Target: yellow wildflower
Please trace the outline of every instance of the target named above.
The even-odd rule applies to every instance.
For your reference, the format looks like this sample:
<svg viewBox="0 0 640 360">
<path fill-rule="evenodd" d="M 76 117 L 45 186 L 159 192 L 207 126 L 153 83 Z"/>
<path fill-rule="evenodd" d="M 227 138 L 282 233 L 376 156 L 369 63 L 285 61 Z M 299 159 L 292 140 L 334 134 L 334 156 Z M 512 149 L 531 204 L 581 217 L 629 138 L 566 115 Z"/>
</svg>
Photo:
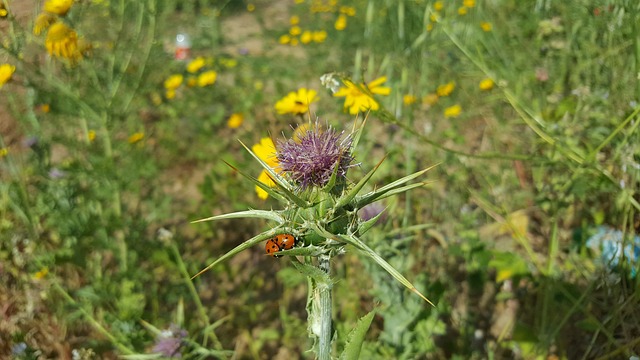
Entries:
<svg viewBox="0 0 640 360">
<path fill-rule="evenodd" d="M 308 123 L 305 123 L 298 125 L 294 131 L 292 138 L 296 143 L 300 143 L 301 142 L 301 138 L 309 131 L 313 130 L 314 127 Z"/>
<path fill-rule="evenodd" d="M 242 125 L 244 118 L 242 114 L 240 113 L 233 113 L 229 118 L 227 122 L 227 126 L 232 129 L 238 128 Z"/>
<path fill-rule="evenodd" d="M 49 272 L 49 270 L 46 266 L 39 271 L 34 274 L 33 277 L 34 280 L 40 280 L 44 278 Z"/>
<path fill-rule="evenodd" d="M 232 68 L 236 67 L 238 62 L 237 59 L 233 58 L 220 58 L 219 61 L 220 65 L 221 65 L 227 68 Z"/>
<path fill-rule="evenodd" d="M 194 77 L 188 77 L 187 80 L 187 87 L 193 87 L 197 85 L 197 79 Z"/>
<path fill-rule="evenodd" d="M 347 16 L 343 14 L 340 14 L 337 19 L 334 25 L 335 29 L 339 31 L 341 31 L 345 29 L 347 25 Z"/>
<path fill-rule="evenodd" d="M 204 87 L 209 85 L 213 85 L 216 81 L 217 75 L 216 71 L 212 70 L 211 70 L 204 72 L 198 76 L 197 82 L 199 87 Z"/>
<path fill-rule="evenodd" d="M 407 94 L 403 96 L 403 102 L 405 106 L 411 105 L 415 103 L 417 99 L 414 95 L 408 94 Z"/>
<path fill-rule="evenodd" d="M 277 159 L 275 146 L 271 138 L 265 137 L 260 140 L 260 142 L 252 147 L 252 151 L 271 168 L 275 171 L 279 173 L 279 164 Z M 277 185 L 272 180 L 267 171 L 263 169 L 257 179 L 262 183 L 270 187 L 274 187 Z M 268 198 L 268 193 L 258 186 L 256 186 L 255 190 L 259 198 L 265 200 Z"/>
<path fill-rule="evenodd" d="M 436 91 L 436 93 L 439 97 L 443 97 L 448 96 L 454 91 L 455 87 L 455 83 L 454 82 L 450 82 L 446 84 L 439 85 Z"/>
<path fill-rule="evenodd" d="M 295 0 L 296 5 L 297 4 L 301 4 L 304 3 L 305 0 Z"/>
<path fill-rule="evenodd" d="M 8 155 L 9 151 L 8 148 L 4 147 L 2 148 L 0 148 L 0 158 L 2 158 Z"/>
<path fill-rule="evenodd" d="M 433 23 L 428 23 L 430 24 L 427 24 L 426 28 L 427 32 L 431 32 L 432 31 L 434 27 Z"/>
<path fill-rule="evenodd" d="M 280 36 L 279 41 L 280 44 L 286 44 L 290 43 L 291 39 L 291 37 L 287 34 L 283 34 L 285 35 Z"/>
<path fill-rule="evenodd" d="M 251 3 L 250 3 L 248 4 L 247 5 L 247 11 L 251 12 L 255 11 L 255 5 Z"/>
<path fill-rule="evenodd" d="M 164 87 L 168 90 L 174 90 L 178 88 L 182 84 L 183 80 L 183 75 L 179 74 L 175 74 L 170 76 L 166 79 L 164 83 Z"/>
<path fill-rule="evenodd" d="M 82 58 L 82 54 L 80 51 L 78 44 L 78 37 L 76 32 L 65 24 L 61 22 L 55 22 L 49 29 L 45 41 L 45 45 L 50 55 L 67 59 L 72 61 L 76 61 Z"/>
<path fill-rule="evenodd" d="M 295 25 L 290 28 L 289 33 L 290 35 L 295 36 L 300 35 L 302 31 L 300 27 L 296 25 Z"/>
<path fill-rule="evenodd" d="M 5 6 L 4 2 L 0 2 L 0 18 L 4 18 L 8 16 L 8 10 L 6 8 L 6 4 Z"/>
<path fill-rule="evenodd" d="M 96 137 L 96 133 L 95 130 L 89 130 L 87 136 L 89 142 L 93 142 L 94 141 Z"/>
<path fill-rule="evenodd" d="M 301 115 L 307 113 L 309 110 L 309 106 L 311 103 L 316 101 L 317 92 L 312 89 L 301 88 L 296 91 L 291 92 L 275 104 L 276 111 L 280 114 L 284 114 L 291 113 L 297 115 Z"/>
<path fill-rule="evenodd" d="M 433 6 L 434 10 L 437 11 L 441 11 L 444 7 L 444 5 L 442 1 L 436 1 Z"/>
<path fill-rule="evenodd" d="M 314 31 L 312 35 L 313 39 L 313 41 L 317 43 L 321 43 L 325 41 L 327 37 L 327 32 L 324 30 L 320 30 L 318 31 Z"/>
<path fill-rule="evenodd" d="M 458 14 L 462 16 L 467 14 L 468 10 L 468 8 L 464 6 L 463 6 L 459 8 L 458 9 Z"/>
<path fill-rule="evenodd" d="M 300 38 L 300 40 L 303 44 L 307 44 L 311 42 L 313 40 L 313 36 L 311 31 L 307 30 L 305 30 L 302 34 Z"/>
<path fill-rule="evenodd" d="M 199 71 L 205 64 L 205 59 L 200 56 L 189 62 L 186 68 L 189 73 L 195 73 Z"/>
<path fill-rule="evenodd" d="M 350 6 L 341 6 L 339 10 L 340 12 L 341 13 L 352 17 L 355 16 L 356 12 L 356 10 L 354 7 Z"/>
<path fill-rule="evenodd" d="M 299 44 L 299 40 L 296 38 L 292 38 L 290 42 L 290 45 L 293 46 L 297 46 Z"/>
<path fill-rule="evenodd" d="M 0 88 L 2 88 L 4 84 L 11 80 L 12 76 L 15 71 L 15 66 L 14 66 L 10 64 L 3 64 L 1 65 L 0 66 Z"/>
<path fill-rule="evenodd" d="M 494 84 L 493 80 L 489 78 L 484 78 L 479 84 L 479 88 L 484 91 L 487 91 L 492 89 L 494 85 Z"/>
<path fill-rule="evenodd" d="M 300 21 L 299 17 L 295 15 L 290 17 L 290 25 L 298 25 Z"/>
<path fill-rule="evenodd" d="M 434 22 L 438 22 L 440 19 L 439 15 L 434 13 L 433 12 L 430 16 L 430 21 L 436 23 Z"/>
<path fill-rule="evenodd" d="M 371 110 L 375 111 L 379 109 L 379 105 L 377 101 L 370 96 L 367 92 L 363 91 L 362 87 L 368 89 L 370 93 L 381 95 L 389 95 L 392 90 L 388 87 L 382 87 L 381 85 L 386 81 L 386 77 L 383 76 L 375 80 L 368 84 L 357 85 L 350 81 L 345 81 L 345 87 L 342 87 L 332 95 L 336 97 L 345 97 L 344 109 L 349 109 L 350 114 L 354 115 L 361 111 Z"/>
<path fill-rule="evenodd" d="M 457 104 L 446 108 L 444 111 L 444 116 L 448 118 L 452 118 L 456 117 L 460 115 L 462 111 L 462 109 L 460 105 Z"/>
<path fill-rule="evenodd" d="M 169 100 L 174 99 L 176 95 L 176 91 L 172 89 L 167 89 L 165 93 L 165 98 Z"/>
<path fill-rule="evenodd" d="M 128 137 L 128 141 L 130 144 L 134 144 L 139 142 L 144 139 L 144 135 L 145 136 L 143 132 L 137 132 Z"/>
<path fill-rule="evenodd" d="M 480 26 L 482 30 L 486 32 L 490 32 L 492 29 L 492 24 L 488 22 L 483 22 L 485 21 L 481 22 L 480 21 Z"/>
<path fill-rule="evenodd" d="M 39 106 L 39 110 L 44 113 L 49 113 L 51 109 L 50 105 L 48 104 L 42 104 Z"/>
<path fill-rule="evenodd" d="M 34 23 L 34 25 L 33 32 L 35 36 L 39 35 L 44 31 L 49 28 L 49 26 L 55 22 L 56 22 L 56 17 L 50 14 L 46 13 L 41 13 L 36 19 Z"/>
<path fill-rule="evenodd" d="M 73 4 L 74 0 L 46 0 L 44 6 L 44 11 L 54 14 L 62 16 L 66 15 L 69 10 Z"/>
<path fill-rule="evenodd" d="M 475 6 L 475 0 L 463 0 L 463 5 L 464 7 L 471 8 Z"/>
<path fill-rule="evenodd" d="M 429 105 L 433 105 L 437 103 L 439 98 L 437 94 L 433 93 L 431 93 L 424 96 L 422 100 L 424 104 Z"/>
</svg>

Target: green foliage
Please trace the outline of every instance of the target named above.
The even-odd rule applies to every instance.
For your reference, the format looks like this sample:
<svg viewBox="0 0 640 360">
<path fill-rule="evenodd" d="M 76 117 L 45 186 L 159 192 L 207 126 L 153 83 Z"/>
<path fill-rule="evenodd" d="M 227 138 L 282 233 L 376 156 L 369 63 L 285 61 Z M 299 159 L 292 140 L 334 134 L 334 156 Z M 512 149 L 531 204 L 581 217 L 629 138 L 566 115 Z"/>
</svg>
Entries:
<svg viewBox="0 0 640 360">
<path fill-rule="evenodd" d="M 45 1 L 32 8 L 25 1 L 0 0 L 0 63 L 16 66 L 12 75 L 0 74 L 0 303 L 5 305 L 0 331 L 0 358 L 161 358 L 153 349 L 164 333 L 182 337 L 180 351 L 185 359 L 231 358 L 312 358 L 306 333 L 308 290 L 329 283 L 333 290 L 334 352 L 344 349 L 345 358 L 387 359 L 442 358 L 628 358 L 638 355 L 638 257 L 614 255 L 633 248 L 640 221 L 639 187 L 640 7 L 633 1 L 418 1 L 364 0 L 315 1 L 75 1 L 66 14 L 51 16 L 77 33 L 77 50 L 58 42 L 76 57 L 63 58 L 47 51 L 47 31 L 34 35 L 34 22 Z M 346 191 L 340 199 L 308 198 L 288 183 L 272 189 L 257 180 L 261 167 L 246 149 L 268 135 L 276 142 L 315 116 L 340 132 L 351 133 L 361 124 L 344 111 L 344 97 L 335 97 L 330 86 L 344 86 L 348 80 L 380 106 L 367 114 L 366 131 L 354 133 L 356 166 L 338 187 L 335 174 L 329 187 Z M 316 90 L 318 99 L 304 116 L 275 113 L 274 103 L 300 87 Z M 283 231 L 301 235 L 301 243 L 278 258 L 264 255 L 262 241 Z M 191 59 L 204 58 L 201 69 L 189 69 L 190 61 L 174 60 L 177 33 L 191 36 Z M 347 255 L 332 258 L 330 277 L 306 260 L 329 250 Z M 376 200 L 385 211 L 367 220 L 358 219 L 364 206 Z M 391 94 L 376 93 L 366 85 L 383 76 Z M 593 246 L 594 238 L 603 227 L 618 232 L 619 242 L 609 235 Z M 420 289 L 436 306 L 430 306 L 404 288 Z M 213 84 L 197 84 L 208 70 L 217 73 Z M 234 113 L 244 118 L 237 128 L 226 123 Z M 179 86 L 165 86 L 171 75 L 183 76 Z M 259 185 L 271 196 L 264 202 L 254 192 Z M 192 220 L 213 217 L 221 222 L 190 224 Z M 212 273 L 189 279 L 209 263 Z"/>
</svg>

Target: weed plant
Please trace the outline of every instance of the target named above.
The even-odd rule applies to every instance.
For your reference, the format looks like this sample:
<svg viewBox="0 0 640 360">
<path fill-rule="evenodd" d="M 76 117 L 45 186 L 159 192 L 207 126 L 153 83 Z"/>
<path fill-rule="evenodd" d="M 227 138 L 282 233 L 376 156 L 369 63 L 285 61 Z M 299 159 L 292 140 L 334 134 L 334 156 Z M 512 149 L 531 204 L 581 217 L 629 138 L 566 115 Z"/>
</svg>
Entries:
<svg viewBox="0 0 640 360">
<path fill-rule="evenodd" d="M 218 358 L 299 358 L 426 359 L 543 358 L 582 359 L 634 358 L 640 355 L 638 264 L 640 241 L 639 189 L 640 5 L 631 0 L 562 1 L 544 0 L 508 1 L 308 0 L 250 1 L 0 0 L 0 315 L 0 357 L 22 359 L 57 358 L 89 359 Z M 328 198 L 308 197 L 308 186 L 282 168 L 281 147 L 318 128 L 359 139 L 330 164 L 329 181 Z M 331 289 L 330 313 L 321 315 L 332 323 L 316 340 L 313 293 L 321 285 Z M 263 239 L 286 232 L 298 236 L 298 244 L 275 257 L 265 254 Z M 187 60 L 175 60 L 175 36 L 188 33 L 192 46 Z M 368 207 L 359 195 L 377 193 L 390 184 L 401 186 Z M 347 172 L 335 165 L 353 157 Z M 191 224 L 193 220 L 213 217 L 220 221 Z M 435 306 L 408 291 L 407 287 L 425 295 Z M 322 204 L 337 204 L 329 218 Z M 261 215 L 248 220 L 222 214 Z M 421 178 L 410 176 L 439 163 Z"/>
</svg>

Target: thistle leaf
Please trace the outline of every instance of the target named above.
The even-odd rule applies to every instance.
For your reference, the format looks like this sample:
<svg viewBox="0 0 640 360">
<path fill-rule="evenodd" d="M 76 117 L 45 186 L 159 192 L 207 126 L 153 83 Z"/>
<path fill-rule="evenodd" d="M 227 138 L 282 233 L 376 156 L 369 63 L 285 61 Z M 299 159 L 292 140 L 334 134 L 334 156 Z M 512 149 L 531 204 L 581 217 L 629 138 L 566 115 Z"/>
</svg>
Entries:
<svg viewBox="0 0 640 360">
<path fill-rule="evenodd" d="M 262 233 L 242 243 L 220 257 L 212 263 L 198 273 L 191 277 L 192 280 L 220 263 L 253 246 L 262 241 L 270 238 L 282 232 L 281 227 L 277 227 Z"/>
<path fill-rule="evenodd" d="M 365 339 L 366 334 L 371 324 L 375 314 L 375 310 L 373 310 L 358 320 L 356 326 L 352 329 L 348 335 L 345 347 L 339 359 L 341 360 L 356 359 L 360 359 L 360 352 Z"/>
<path fill-rule="evenodd" d="M 353 188 L 349 190 L 349 192 L 341 197 L 340 198 L 335 206 L 337 208 L 343 207 L 353 200 L 358 193 L 370 179 L 385 159 L 385 157 L 356 184 Z"/>
<path fill-rule="evenodd" d="M 245 173 L 227 162 L 223 160 L 227 165 L 244 177 L 251 181 L 254 185 L 259 187 L 265 191 L 270 196 L 279 201 L 286 201 L 284 197 L 280 193 L 276 192 L 273 188 L 265 184 L 254 177 Z"/>
<path fill-rule="evenodd" d="M 358 198 L 357 203 L 364 205 L 376 201 L 370 199 L 379 199 L 381 195 L 385 193 L 403 186 L 408 182 L 422 175 L 441 163 L 438 163 L 427 168 L 406 176 L 402 178 L 396 180 L 380 188 L 363 195 L 363 196 Z"/>
<path fill-rule="evenodd" d="M 218 220 L 240 218 L 258 218 L 265 219 L 277 222 L 279 224 L 285 224 L 285 219 L 281 215 L 276 212 L 272 211 L 258 210 L 245 210 L 247 211 L 242 211 L 231 213 L 214 216 L 197 220 L 191 222 L 192 224 L 197 223 L 208 221 L 213 221 Z"/>
<path fill-rule="evenodd" d="M 302 274 L 313 280 L 317 283 L 321 283 L 326 284 L 333 282 L 332 281 L 329 275 L 325 272 L 321 270 L 317 267 L 308 265 L 301 262 L 296 258 L 292 258 L 292 265 Z"/>
<path fill-rule="evenodd" d="M 415 287 L 415 286 L 402 275 L 396 269 L 358 238 L 353 235 L 345 235 L 340 234 L 335 235 L 348 244 L 352 245 L 371 258 L 397 280 L 411 291 L 415 293 L 431 305 L 435 307 L 435 305 L 419 291 Z"/>
<path fill-rule="evenodd" d="M 428 182 L 421 182 L 408 185 L 385 191 L 375 190 L 362 196 L 363 197 L 357 197 L 355 201 L 355 208 L 361 208 L 373 202 L 406 192 L 413 189 L 422 187 L 433 183 L 433 180 Z"/>
</svg>

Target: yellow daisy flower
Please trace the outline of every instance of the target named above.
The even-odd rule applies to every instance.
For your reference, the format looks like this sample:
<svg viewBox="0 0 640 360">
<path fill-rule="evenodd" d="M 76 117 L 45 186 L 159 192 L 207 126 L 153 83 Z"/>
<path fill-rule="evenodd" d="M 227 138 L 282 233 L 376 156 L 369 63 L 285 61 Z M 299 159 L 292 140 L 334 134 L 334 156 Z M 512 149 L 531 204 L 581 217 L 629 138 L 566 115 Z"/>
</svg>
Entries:
<svg viewBox="0 0 640 360">
<path fill-rule="evenodd" d="M 255 11 L 255 5 L 251 3 L 250 3 L 248 4 L 247 5 L 247 11 L 251 12 Z"/>
<path fill-rule="evenodd" d="M 444 116 L 448 118 L 452 118 L 456 117 L 460 115 L 462 111 L 462 109 L 460 105 L 457 104 L 446 108 L 444 111 Z"/>
<path fill-rule="evenodd" d="M 217 78 L 217 72 L 213 70 L 209 70 L 209 71 L 204 72 L 198 76 L 197 81 L 199 87 L 203 87 L 207 86 L 212 85 L 214 84 Z"/>
<path fill-rule="evenodd" d="M 291 36 L 295 36 L 300 35 L 302 31 L 300 27 L 296 25 L 295 25 L 290 28 L 289 33 Z"/>
<path fill-rule="evenodd" d="M 494 83 L 492 79 L 488 78 L 484 78 L 479 84 L 479 88 L 484 91 L 486 91 L 490 90 L 494 87 Z"/>
<path fill-rule="evenodd" d="M 167 78 L 164 83 L 164 87 L 168 90 L 174 90 L 178 88 L 182 84 L 183 80 L 183 75 L 179 74 L 174 74 Z"/>
<path fill-rule="evenodd" d="M 275 104 L 276 111 L 280 114 L 284 114 L 291 113 L 297 115 L 301 115 L 307 113 L 309 110 L 309 106 L 311 103 L 316 101 L 317 92 L 312 89 L 301 88 L 296 91 L 291 92 Z"/>
<path fill-rule="evenodd" d="M 275 171 L 279 173 L 279 164 L 277 159 L 275 146 L 271 138 L 265 137 L 260 140 L 260 142 L 252 147 L 252 151 L 271 168 Z M 257 179 L 262 183 L 270 187 L 274 187 L 277 185 L 272 180 L 266 170 L 262 170 Z M 259 198 L 265 200 L 268 198 L 268 193 L 258 186 L 256 186 L 255 190 Z"/>
<path fill-rule="evenodd" d="M 235 113 L 231 115 L 227 121 L 227 126 L 232 129 L 238 128 L 242 125 L 244 118 L 242 114 L 240 113 Z"/>
<path fill-rule="evenodd" d="M 0 88 L 2 88 L 4 84 L 5 84 L 11 80 L 12 76 L 15 71 L 15 66 L 14 66 L 10 64 L 4 64 L 0 65 Z"/>
<path fill-rule="evenodd" d="M 437 11 L 441 11 L 444 7 L 444 5 L 442 1 L 436 1 L 433 6 L 434 10 Z"/>
<path fill-rule="evenodd" d="M 44 11 L 49 13 L 58 15 L 63 16 L 67 13 L 73 4 L 74 0 L 46 0 L 44 6 Z"/>
<path fill-rule="evenodd" d="M 2 148 L 0 148 L 0 158 L 2 158 L 8 155 L 9 151 L 8 148 L 4 147 Z"/>
<path fill-rule="evenodd" d="M 318 31 L 314 31 L 312 35 L 313 37 L 313 41 L 317 43 L 321 43 L 325 41 L 327 37 L 327 32 L 324 30 L 320 30 Z"/>
<path fill-rule="evenodd" d="M 134 144 L 139 142 L 144 139 L 144 133 L 142 132 L 137 132 L 128 137 L 128 141 L 130 144 Z"/>
<path fill-rule="evenodd" d="M 403 96 L 403 104 L 407 106 L 411 105 L 415 103 L 417 99 L 414 95 L 408 94 L 407 94 Z"/>
<path fill-rule="evenodd" d="M 481 29 L 485 32 L 490 32 L 492 29 L 492 24 L 488 22 L 481 22 L 480 25 Z"/>
<path fill-rule="evenodd" d="M 189 62 L 186 68 L 188 73 L 195 73 L 199 71 L 205 64 L 205 59 L 202 57 L 198 57 L 193 60 Z"/>
<path fill-rule="evenodd" d="M 462 16 L 467 14 L 468 10 L 468 8 L 464 6 L 463 6 L 459 8 L 458 9 L 458 14 Z"/>
<path fill-rule="evenodd" d="M 433 105 L 437 103 L 439 99 L 438 95 L 434 93 L 431 93 L 424 96 L 422 100 L 424 104 L 429 105 Z"/>
<path fill-rule="evenodd" d="M 305 30 L 302 34 L 300 38 L 300 40 L 303 44 L 307 44 L 311 42 L 313 40 L 313 36 L 311 31 L 307 30 Z"/>
<path fill-rule="evenodd" d="M 87 136 L 89 142 L 93 142 L 95 140 L 96 136 L 96 131 L 94 130 L 89 130 Z"/>
<path fill-rule="evenodd" d="M 471 8 L 475 6 L 475 0 L 463 0 L 463 6 L 468 7 L 466 8 Z"/>
<path fill-rule="evenodd" d="M 6 8 L 6 4 L 5 6 L 4 2 L 0 2 L 0 18 L 6 18 L 8 15 L 8 10 Z"/>
<path fill-rule="evenodd" d="M 342 87 L 332 95 L 336 97 L 345 97 L 344 109 L 349 109 L 350 114 L 354 115 L 361 111 L 371 110 L 375 111 L 379 109 L 379 103 L 368 94 L 360 87 L 364 87 L 368 89 L 370 93 L 380 95 L 389 95 L 392 88 L 380 86 L 386 81 L 386 77 L 381 77 L 367 84 L 362 84 L 359 86 L 350 81 L 345 81 L 345 87 Z"/>
<path fill-rule="evenodd" d="M 453 82 L 448 82 L 450 83 L 439 85 L 437 88 L 436 93 L 439 97 L 443 97 L 448 96 L 454 91 L 455 87 L 455 83 Z"/>
<path fill-rule="evenodd" d="M 50 55 L 67 59 L 73 61 L 81 59 L 82 55 L 78 45 L 78 37 L 76 32 L 65 24 L 61 22 L 55 22 L 49 29 L 45 41 L 45 45 Z"/>
<path fill-rule="evenodd" d="M 290 25 L 298 25 L 300 21 L 299 17 L 295 15 L 290 17 Z"/>
<path fill-rule="evenodd" d="M 279 43 L 284 45 L 290 43 L 291 39 L 290 35 L 286 34 L 283 35 L 279 37 Z"/>
<path fill-rule="evenodd" d="M 339 31 L 341 31 L 345 29 L 347 25 L 347 16 L 343 14 L 340 14 L 337 19 L 334 25 L 335 29 Z"/>
</svg>

